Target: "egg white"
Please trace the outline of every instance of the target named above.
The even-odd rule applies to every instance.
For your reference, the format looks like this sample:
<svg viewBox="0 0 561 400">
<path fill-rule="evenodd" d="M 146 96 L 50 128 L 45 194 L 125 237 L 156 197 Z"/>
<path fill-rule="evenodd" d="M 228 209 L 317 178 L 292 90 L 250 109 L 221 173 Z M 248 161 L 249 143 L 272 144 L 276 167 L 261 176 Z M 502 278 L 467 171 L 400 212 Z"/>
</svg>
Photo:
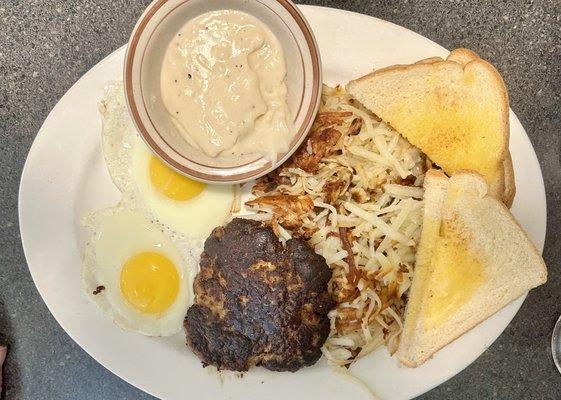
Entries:
<svg viewBox="0 0 561 400">
<path fill-rule="evenodd" d="M 90 230 L 90 236 L 85 248 L 83 276 L 84 288 L 88 296 L 122 328 L 151 336 L 168 336 L 176 333 L 181 329 L 186 312 L 192 301 L 191 291 L 193 279 L 198 270 L 198 255 L 201 249 L 201 243 L 185 243 L 163 232 L 161 227 L 155 224 L 140 210 L 131 208 L 128 204 L 122 203 L 115 207 L 97 212 L 86 217 L 84 223 Z M 179 290 L 176 298 L 169 308 L 159 314 L 150 314 L 142 313 L 127 302 L 120 291 L 120 276 L 123 264 L 130 258 L 140 253 L 153 250 L 165 256 L 175 265 L 179 278 Z M 98 286 L 102 286 L 106 289 L 94 294 Z"/>
<path fill-rule="evenodd" d="M 207 238 L 212 229 L 223 224 L 231 214 L 232 204 L 234 197 L 233 186 L 227 186 L 207 185 L 201 193 L 194 198 L 184 201 L 174 201 L 161 194 L 151 183 L 149 167 L 152 155 L 139 137 L 132 151 L 132 169 L 131 174 L 142 202 L 150 210 L 158 221 L 172 229 L 189 237 Z"/>
<path fill-rule="evenodd" d="M 108 88 L 107 94 L 100 104 L 100 111 L 103 118 L 102 147 L 108 170 L 115 184 L 123 194 L 123 198 L 128 202 L 143 208 L 152 215 L 157 222 L 179 234 L 184 235 L 189 238 L 206 238 L 211 232 L 214 227 L 224 224 L 230 217 L 235 196 L 233 185 L 207 185 L 201 193 L 192 199 L 184 201 L 175 201 L 164 196 L 151 184 L 149 167 L 152 154 L 135 129 L 128 114 L 123 93 L 122 84 L 117 83 Z"/>
</svg>

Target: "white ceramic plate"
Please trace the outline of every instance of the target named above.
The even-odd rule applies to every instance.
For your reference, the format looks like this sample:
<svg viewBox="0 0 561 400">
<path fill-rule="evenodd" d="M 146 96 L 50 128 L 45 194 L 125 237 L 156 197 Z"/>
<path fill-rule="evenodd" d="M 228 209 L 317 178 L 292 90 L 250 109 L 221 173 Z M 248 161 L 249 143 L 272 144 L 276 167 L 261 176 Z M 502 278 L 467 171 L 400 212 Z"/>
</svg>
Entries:
<svg viewBox="0 0 561 400">
<path fill-rule="evenodd" d="M 21 235 L 30 271 L 43 299 L 58 322 L 77 343 L 105 367 L 132 384 L 156 396 L 167 399 L 287 399 L 312 399 L 371 398 L 366 389 L 338 375 L 322 359 L 314 366 L 295 373 L 275 373 L 256 367 L 242 378 L 229 375 L 222 379 L 202 367 L 197 358 L 185 347 L 183 334 L 163 339 L 146 337 L 121 330 L 81 293 L 81 253 L 85 233 L 80 223 L 81 216 L 93 210 L 112 205 L 119 199 L 119 193 L 112 183 L 104 165 L 100 145 L 101 123 L 96 106 L 108 81 L 121 78 L 124 47 L 103 60 L 74 85 L 51 112 L 38 134 L 27 159 L 21 182 L 19 204 Z M 307 6 L 302 8 L 314 31 L 320 46 L 326 84 L 344 83 L 375 68 L 398 63 L 410 63 L 429 56 L 446 56 L 448 51 L 424 37 L 396 25 L 370 17 L 339 10 Z M 371 390 L 383 399 L 407 399 L 418 395 L 447 380 L 475 360 L 502 332 L 524 302 L 522 297 L 445 348 L 426 364 L 416 369 L 404 369 L 382 349 L 353 365 L 350 371 L 364 381 Z M 538 162 L 530 141 L 516 116 L 511 112 L 511 149 L 516 175 L 517 196 L 512 210 L 539 249 L 543 248 L 546 225 L 546 205 L 543 181 Z"/>
</svg>

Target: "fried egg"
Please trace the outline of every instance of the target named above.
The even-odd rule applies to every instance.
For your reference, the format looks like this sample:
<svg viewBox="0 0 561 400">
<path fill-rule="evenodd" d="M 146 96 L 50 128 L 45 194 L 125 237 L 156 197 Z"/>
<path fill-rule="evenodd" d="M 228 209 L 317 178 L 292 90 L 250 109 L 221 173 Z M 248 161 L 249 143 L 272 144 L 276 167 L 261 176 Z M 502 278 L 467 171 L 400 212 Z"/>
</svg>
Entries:
<svg viewBox="0 0 561 400">
<path fill-rule="evenodd" d="M 85 218 L 85 224 L 90 230 L 90 238 L 85 248 L 83 277 L 85 289 L 89 297 L 121 327 L 151 336 L 167 336 L 176 333 L 181 329 L 186 312 L 191 300 L 192 280 L 197 271 L 198 257 L 193 256 L 195 250 L 191 244 L 180 243 L 177 239 L 165 233 L 142 212 L 121 204 L 113 208 L 97 212 Z"/>
<path fill-rule="evenodd" d="M 206 238 L 214 227 L 221 225 L 230 217 L 235 195 L 233 186 L 209 185 L 190 179 L 178 173 L 154 156 L 140 137 L 133 125 L 127 111 L 121 84 L 116 84 L 108 88 L 107 93 L 99 106 L 103 119 L 102 142 L 103 152 L 110 175 L 126 201 L 144 208 L 161 224 L 178 233 L 191 238 Z"/>
</svg>

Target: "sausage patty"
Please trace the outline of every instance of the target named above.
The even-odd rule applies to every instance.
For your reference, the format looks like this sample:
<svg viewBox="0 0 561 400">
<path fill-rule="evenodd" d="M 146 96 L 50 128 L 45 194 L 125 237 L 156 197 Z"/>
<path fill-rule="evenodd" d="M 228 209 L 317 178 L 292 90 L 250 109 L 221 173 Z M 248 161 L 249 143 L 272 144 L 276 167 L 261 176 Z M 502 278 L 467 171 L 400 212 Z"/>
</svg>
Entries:
<svg viewBox="0 0 561 400">
<path fill-rule="evenodd" d="M 321 356 L 321 347 L 327 338 L 330 329 L 327 314 L 334 305 L 327 291 L 327 285 L 331 277 L 331 271 L 322 256 L 316 254 L 302 239 L 289 239 L 284 246 L 270 229 L 258 222 L 244 219 L 235 219 L 226 226 L 216 228 L 206 241 L 200 263 L 200 271 L 195 280 L 195 304 L 189 308 L 184 324 L 187 338 L 187 344 L 205 365 L 213 365 L 220 369 L 246 371 L 253 365 L 260 365 L 275 371 L 295 371 L 305 366 L 314 364 Z"/>
</svg>

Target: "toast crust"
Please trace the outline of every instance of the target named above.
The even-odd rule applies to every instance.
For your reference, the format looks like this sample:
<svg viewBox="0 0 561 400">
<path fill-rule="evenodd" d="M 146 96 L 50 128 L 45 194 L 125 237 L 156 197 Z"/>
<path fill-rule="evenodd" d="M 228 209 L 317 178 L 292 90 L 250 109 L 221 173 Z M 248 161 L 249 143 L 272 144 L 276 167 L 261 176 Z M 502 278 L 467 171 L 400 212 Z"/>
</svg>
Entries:
<svg viewBox="0 0 561 400">
<path fill-rule="evenodd" d="M 503 162 L 505 189 L 504 187 L 503 202 L 508 208 L 512 207 L 513 201 L 516 193 L 515 178 L 513 164 L 510 152 L 508 152 Z"/>
<path fill-rule="evenodd" d="M 459 48 L 455 49 L 448 55 L 447 60 L 456 62 L 460 64 L 465 66 L 469 62 L 482 58 L 478 54 L 473 51 L 466 48 Z"/>
</svg>

